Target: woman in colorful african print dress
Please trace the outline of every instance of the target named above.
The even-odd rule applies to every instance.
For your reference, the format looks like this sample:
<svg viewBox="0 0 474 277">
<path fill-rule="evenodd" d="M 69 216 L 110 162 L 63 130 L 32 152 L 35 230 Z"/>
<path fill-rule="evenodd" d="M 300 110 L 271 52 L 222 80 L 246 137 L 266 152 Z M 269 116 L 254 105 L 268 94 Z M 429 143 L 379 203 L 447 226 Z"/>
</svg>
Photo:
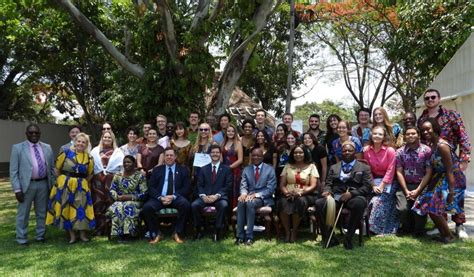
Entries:
<svg viewBox="0 0 474 277">
<path fill-rule="evenodd" d="M 459 203 L 464 200 L 464 193 L 466 186 L 466 179 L 464 173 L 460 170 L 458 159 L 454 151 L 453 147 L 444 140 L 440 138 L 441 128 L 436 120 L 437 119 L 429 118 L 421 124 L 421 130 L 424 138 L 429 144 L 432 150 L 432 155 L 431 159 L 433 171 L 433 175 L 425 190 L 421 186 L 416 189 L 410 197 L 417 198 L 412 210 L 420 215 L 424 215 L 428 214 L 440 232 L 441 236 L 435 239 L 443 243 L 449 243 L 453 241 L 454 237 L 449 228 L 446 220 L 443 215 L 447 212 L 456 213 L 462 213 Z"/>
<path fill-rule="evenodd" d="M 237 199 L 239 195 L 241 175 L 241 165 L 243 161 L 243 150 L 241 141 L 235 126 L 230 123 L 227 129 L 224 140 L 221 147 L 221 150 L 224 164 L 229 166 L 232 170 L 233 174 L 233 183 L 231 193 L 231 201 L 232 209 L 237 206 Z"/>
<path fill-rule="evenodd" d="M 113 236 L 117 236 L 121 239 L 125 239 L 129 236 L 136 236 L 138 232 L 137 230 L 139 213 L 147 190 L 146 179 L 140 172 L 136 170 L 136 161 L 134 157 L 130 155 L 126 155 L 123 160 L 124 173 L 119 173 L 114 175 L 110 191 L 110 195 L 115 202 L 107 209 L 107 216 L 111 218 L 112 223 L 111 234 Z"/>
<path fill-rule="evenodd" d="M 95 228 L 95 221 L 92 203 L 92 198 L 89 183 L 93 175 L 94 162 L 91 156 L 86 152 L 90 143 L 87 135 L 83 133 L 79 133 L 74 139 L 73 146 L 69 149 L 65 149 L 59 155 L 56 162 L 56 169 L 57 179 L 50 193 L 46 223 L 49 225 L 53 224 L 58 227 L 65 230 L 69 233 L 70 239 L 69 243 L 72 244 L 76 242 L 76 236 L 75 231 L 79 231 L 81 241 L 88 241 L 86 231 L 91 230 Z"/>
</svg>

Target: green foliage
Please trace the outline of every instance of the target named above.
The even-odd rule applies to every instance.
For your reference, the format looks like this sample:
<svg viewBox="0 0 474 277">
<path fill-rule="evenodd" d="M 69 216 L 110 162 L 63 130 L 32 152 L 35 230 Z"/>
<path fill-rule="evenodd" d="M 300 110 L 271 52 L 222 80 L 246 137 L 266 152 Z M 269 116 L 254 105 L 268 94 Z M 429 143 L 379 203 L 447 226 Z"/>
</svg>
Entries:
<svg viewBox="0 0 474 277">
<path fill-rule="evenodd" d="M 282 4 L 270 20 L 265 30 L 261 33 L 257 48 L 249 59 L 247 67 L 238 84 L 244 92 L 261 104 L 264 109 L 275 111 L 275 116 L 281 116 L 285 110 L 285 104 L 288 69 L 288 53 L 290 10 L 288 4 Z M 299 89 L 303 82 L 306 63 L 314 57 L 315 52 L 309 50 L 308 42 L 303 40 L 303 36 L 300 30 L 295 29 L 295 49 L 293 59 L 293 68 L 292 85 L 295 90 Z"/>
<path fill-rule="evenodd" d="M 345 106 L 342 102 L 334 102 L 330 100 L 325 100 L 321 103 L 306 103 L 302 105 L 295 107 L 295 111 L 293 114 L 295 119 L 300 119 L 306 122 L 311 114 L 315 113 L 320 115 L 321 119 L 321 128 L 324 128 L 326 119 L 332 114 L 337 114 L 343 119 L 353 122 L 357 120 L 355 119 L 354 108 Z"/>
</svg>

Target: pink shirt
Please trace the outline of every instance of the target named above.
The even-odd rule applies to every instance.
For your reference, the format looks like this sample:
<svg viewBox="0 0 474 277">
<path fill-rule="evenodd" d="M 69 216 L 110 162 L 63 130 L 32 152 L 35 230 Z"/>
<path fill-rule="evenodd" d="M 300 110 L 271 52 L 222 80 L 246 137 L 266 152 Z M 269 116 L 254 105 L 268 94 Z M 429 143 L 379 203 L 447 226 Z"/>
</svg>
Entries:
<svg viewBox="0 0 474 277">
<path fill-rule="evenodd" d="M 393 180 L 396 169 L 396 151 L 391 147 L 386 146 L 382 146 L 378 152 L 375 152 L 373 146 L 369 145 L 364 150 L 364 159 L 370 164 L 372 174 L 374 178 L 384 176 L 382 181 L 386 184 L 391 184 Z"/>
<path fill-rule="evenodd" d="M 38 171 L 38 165 L 35 154 L 34 145 L 36 145 L 28 141 L 29 148 L 30 152 L 30 156 L 32 164 L 32 170 L 31 179 L 38 179 L 46 177 L 47 176 L 39 176 Z M 45 160 L 43 150 L 40 144 L 38 143 L 37 142 L 38 147 L 37 147 L 41 157 L 42 160 L 45 164 Z M 47 169 L 46 163 L 45 165 L 44 163 L 44 168 Z"/>
</svg>

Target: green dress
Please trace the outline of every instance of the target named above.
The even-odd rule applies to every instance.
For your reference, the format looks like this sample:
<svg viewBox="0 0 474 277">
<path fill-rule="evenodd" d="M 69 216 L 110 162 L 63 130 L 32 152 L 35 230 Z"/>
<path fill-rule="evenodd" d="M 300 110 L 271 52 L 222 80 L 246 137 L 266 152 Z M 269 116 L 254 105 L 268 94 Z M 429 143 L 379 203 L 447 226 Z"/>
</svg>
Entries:
<svg viewBox="0 0 474 277">
<path fill-rule="evenodd" d="M 144 197 L 147 190 L 146 179 L 138 170 L 132 175 L 127 177 L 120 173 L 116 174 L 113 178 L 110 191 L 110 195 L 115 201 L 108 209 L 106 215 L 111 218 L 112 223 L 111 232 L 112 236 L 130 235 L 135 236 L 137 232 L 138 219 L 140 210 L 143 204 Z M 117 201 L 119 195 L 132 195 L 134 200 L 135 201 Z"/>
</svg>

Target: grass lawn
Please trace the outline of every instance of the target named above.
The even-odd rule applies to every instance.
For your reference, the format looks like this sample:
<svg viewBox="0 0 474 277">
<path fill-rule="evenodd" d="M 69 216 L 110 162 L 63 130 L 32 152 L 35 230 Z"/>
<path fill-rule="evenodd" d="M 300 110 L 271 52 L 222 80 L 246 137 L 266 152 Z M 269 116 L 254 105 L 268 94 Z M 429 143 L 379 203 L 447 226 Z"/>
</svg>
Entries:
<svg viewBox="0 0 474 277">
<path fill-rule="evenodd" d="M 108 241 L 106 237 L 94 238 L 91 242 L 68 245 L 65 233 L 53 227 L 48 227 L 47 242 L 43 244 L 33 242 L 27 247 L 19 247 L 15 241 L 15 226 L 16 202 L 9 183 L 4 179 L 0 184 L 0 276 L 13 275 L 51 275 L 55 276 L 78 275 L 139 275 L 170 274 L 187 275 L 193 274 L 208 275 L 334 275 L 401 275 L 405 276 L 434 275 L 474 276 L 474 241 L 463 242 L 459 241 L 449 245 L 443 245 L 433 242 L 428 239 L 419 240 L 408 237 L 398 237 L 372 238 L 366 241 L 363 247 L 357 247 L 352 251 L 347 251 L 341 246 L 325 250 L 316 242 L 312 241 L 302 233 L 300 241 L 294 244 L 285 244 L 274 239 L 269 242 L 259 235 L 253 247 L 235 246 L 230 236 L 220 243 L 214 243 L 208 238 L 194 243 L 190 240 L 179 246 L 167 236 L 167 240 L 151 247 L 145 240 L 120 244 Z M 30 222 L 29 238 L 34 240 L 34 220 L 33 213 Z M 353 245 L 357 245 L 356 237 Z"/>
</svg>

